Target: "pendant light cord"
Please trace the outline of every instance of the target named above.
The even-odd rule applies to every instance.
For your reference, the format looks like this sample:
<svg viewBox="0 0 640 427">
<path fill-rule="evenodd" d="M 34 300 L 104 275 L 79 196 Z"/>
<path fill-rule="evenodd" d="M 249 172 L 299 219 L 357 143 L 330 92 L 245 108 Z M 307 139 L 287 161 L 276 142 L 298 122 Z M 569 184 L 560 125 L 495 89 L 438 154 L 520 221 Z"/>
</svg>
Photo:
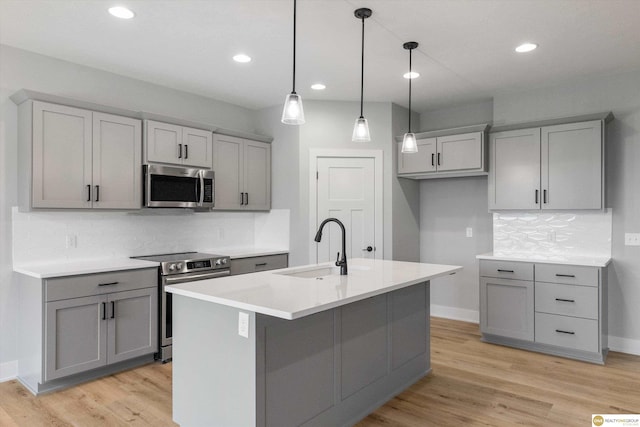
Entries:
<svg viewBox="0 0 640 427">
<path fill-rule="evenodd" d="M 296 64 L 296 17 L 297 13 L 296 9 L 296 0 L 294 0 L 294 9 L 293 30 L 293 84 L 292 93 L 295 94 L 295 84 Z"/>
<path fill-rule="evenodd" d="M 363 118 L 363 98 L 364 76 L 364 34 L 365 18 L 363 15 L 362 20 L 362 33 L 361 54 L 361 103 L 360 101 L 361 111 L 360 118 Z"/>
<path fill-rule="evenodd" d="M 412 50 L 414 49 L 409 49 L 410 55 L 410 59 L 409 80 L 409 121 L 408 132 L 411 133 L 411 95 L 412 89 L 411 91 L 412 79 L 412 74 L 411 76 L 412 70 Z"/>
</svg>

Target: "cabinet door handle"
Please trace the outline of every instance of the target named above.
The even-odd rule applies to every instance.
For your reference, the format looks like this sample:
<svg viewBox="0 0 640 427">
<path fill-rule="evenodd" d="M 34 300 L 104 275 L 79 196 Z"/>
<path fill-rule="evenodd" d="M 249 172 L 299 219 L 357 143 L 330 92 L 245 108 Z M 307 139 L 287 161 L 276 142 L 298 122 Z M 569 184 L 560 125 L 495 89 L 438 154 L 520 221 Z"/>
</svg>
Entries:
<svg viewBox="0 0 640 427">
<path fill-rule="evenodd" d="M 545 188 L 543 191 L 543 203 L 546 204 L 547 202 L 547 191 Z"/>
<path fill-rule="evenodd" d="M 575 332 L 570 331 L 566 331 L 558 329 L 556 329 L 555 332 L 560 333 L 572 335 L 575 335 Z"/>
<path fill-rule="evenodd" d="M 96 185 L 95 187 L 96 193 L 96 197 L 95 201 L 98 202 L 99 202 L 99 185 Z"/>
<path fill-rule="evenodd" d="M 185 159 L 188 159 L 188 146 L 189 145 L 185 144 Z"/>
<path fill-rule="evenodd" d="M 556 301 L 564 302 L 568 302 L 575 303 L 575 300 L 571 299 L 565 299 L 559 298 L 555 298 Z"/>
<path fill-rule="evenodd" d="M 111 301 L 111 314 L 110 318 L 113 319 L 115 318 L 115 302 L 113 301 Z"/>
<path fill-rule="evenodd" d="M 538 204 L 539 202 L 539 191 L 537 188 L 535 191 L 535 204 Z"/>
<path fill-rule="evenodd" d="M 438 152 L 437 155 L 437 165 L 440 166 L 441 164 L 441 153 Z"/>
<path fill-rule="evenodd" d="M 243 192 L 239 193 L 241 194 L 241 203 L 239 204 L 244 205 L 244 194 Z"/>
<path fill-rule="evenodd" d="M 575 275 L 569 274 L 556 274 L 557 277 L 564 277 L 571 278 L 575 278 Z"/>
<path fill-rule="evenodd" d="M 120 282 L 116 281 L 115 282 L 101 283 L 97 286 L 107 286 L 116 285 Z"/>
<path fill-rule="evenodd" d="M 510 273 L 514 273 L 514 270 L 498 269 L 497 271 L 499 272 Z"/>
<path fill-rule="evenodd" d="M 178 157 L 179 159 L 182 158 L 182 144 L 178 144 L 179 150 Z"/>
<path fill-rule="evenodd" d="M 248 193 L 245 193 L 246 197 L 245 205 L 248 205 L 249 204 L 249 200 Z"/>
<path fill-rule="evenodd" d="M 90 202 L 91 200 L 91 185 L 87 185 L 86 188 L 87 186 L 87 202 Z"/>
<path fill-rule="evenodd" d="M 256 262 L 255 267 L 262 267 L 267 265 L 266 261 L 265 263 L 257 263 Z"/>
<path fill-rule="evenodd" d="M 435 166 L 435 153 L 432 153 L 431 156 L 431 160 L 432 166 Z"/>
<path fill-rule="evenodd" d="M 104 302 L 102 302 L 102 320 L 106 320 L 106 303 Z"/>
</svg>

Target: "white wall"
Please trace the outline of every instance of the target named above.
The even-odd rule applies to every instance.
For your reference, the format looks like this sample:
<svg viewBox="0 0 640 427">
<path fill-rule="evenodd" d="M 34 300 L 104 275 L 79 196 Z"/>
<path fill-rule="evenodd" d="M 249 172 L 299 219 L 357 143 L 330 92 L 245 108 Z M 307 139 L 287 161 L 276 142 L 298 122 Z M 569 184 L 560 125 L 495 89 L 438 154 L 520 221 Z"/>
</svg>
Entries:
<svg viewBox="0 0 640 427">
<path fill-rule="evenodd" d="M 633 352 L 640 354 L 640 317 L 637 312 L 640 305 L 640 247 L 624 246 L 624 232 L 640 232 L 640 154 L 640 72 L 635 72 L 610 76 L 575 79 L 563 85 L 500 95 L 494 98 L 494 124 L 504 124 L 598 112 L 612 111 L 616 119 L 608 126 L 606 154 L 607 204 L 613 210 L 612 233 L 612 253 L 613 261 L 609 269 L 609 339 L 611 348 Z"/>
<path fill-rule="evenodd" d="M 12 363 L 16 358 L 16 290 L 12 283 L 12 224 L 11 208 L 17 204 L 17 108 L 8 97 L 23 88 L 66 97 L 133 110 L 142 110 L 195 121 L 214 124 L 241 131 L 254 132 L 255 113 L 251 110 L 218 101 L 98 70 L 5 46 L 0 45 L 0 246 L 0 378 L 5 377 L 4 373 L 11 370 Z M 122 224 L 127 218 L 123 213 L 107 217 L 106 223 Z M 63 213 L 68 225 L 71 218 L 85 218 L 84 214 L 74 213 L 67 216 Z M 58 223 L 52 223 L 51 228 L 54 233 L 60 232 Z M 103 230 L 105 239 L 109 231 Z M 85 243 L 82 237 L 78 245 Z M 55 245 L 61 244 L 58 238 Z M 153 221 L 162 221 L 155 217 Z"/>
<path fill-rule="evenodd" d="M 442 109 L 423 112 L 420 116 L 420 131 L 426 131 L 452 128 L 479 124 L 492 123 L 493 119 L 493 99 L 476 102 Z"/>
</svg>

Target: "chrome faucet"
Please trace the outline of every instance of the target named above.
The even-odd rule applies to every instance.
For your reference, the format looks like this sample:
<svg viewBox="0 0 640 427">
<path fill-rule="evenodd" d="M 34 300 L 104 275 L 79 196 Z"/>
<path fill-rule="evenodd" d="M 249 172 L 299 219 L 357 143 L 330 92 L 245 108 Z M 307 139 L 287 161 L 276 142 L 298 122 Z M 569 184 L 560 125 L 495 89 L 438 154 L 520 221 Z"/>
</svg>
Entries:
<svg viewBox="0 0 640 427">
<path fill-rule="evenodd" d="M 327 218 L 321 223 L 314 239 L 316 242 L 320 242 L 322 237 L 322 230 L 326 223 L 331 222 L 335 222 L 340 226 L 342 235 L 342 257 L 340 257 L 340 253 L 337 254 L 335 265 L 340 267 L 340 275 L 347 275 L 347 262 L 345 242 L 346 242 L 346 235 L 345 228 L 342 222 L 335 218 Z"/>
</svg>

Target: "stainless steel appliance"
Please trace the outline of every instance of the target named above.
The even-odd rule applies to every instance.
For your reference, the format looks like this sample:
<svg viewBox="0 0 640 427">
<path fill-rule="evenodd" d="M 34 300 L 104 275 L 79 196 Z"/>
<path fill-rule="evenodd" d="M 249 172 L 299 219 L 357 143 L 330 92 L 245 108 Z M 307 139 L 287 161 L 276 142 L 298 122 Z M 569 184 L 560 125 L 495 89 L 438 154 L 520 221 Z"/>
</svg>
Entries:
<svg viewBox="0 0 640 427">
<path fill-rule="evenodd" d="M 181 283 L 216 278 L 230 275 L 230 260 L 229 256 L 216 255 L 194 252 L 179 253 L 132 257 L 138 259 L 159 262 L 159 315 L 159 348 L 156 357 L 164 363 L 172 359 L 172 294 L 165 292 L 165 286 Z"/>
<path fill-rule="evenodd" d="M 206 169 L 187 168 L 157 165 L 143 165 L 144 176 L 143 183 L 143 192 L 144 196 L 143 203 L 145 207 L 158 208 L 210 208 L 214 206 L 214 172 Z"/>
</svg>

